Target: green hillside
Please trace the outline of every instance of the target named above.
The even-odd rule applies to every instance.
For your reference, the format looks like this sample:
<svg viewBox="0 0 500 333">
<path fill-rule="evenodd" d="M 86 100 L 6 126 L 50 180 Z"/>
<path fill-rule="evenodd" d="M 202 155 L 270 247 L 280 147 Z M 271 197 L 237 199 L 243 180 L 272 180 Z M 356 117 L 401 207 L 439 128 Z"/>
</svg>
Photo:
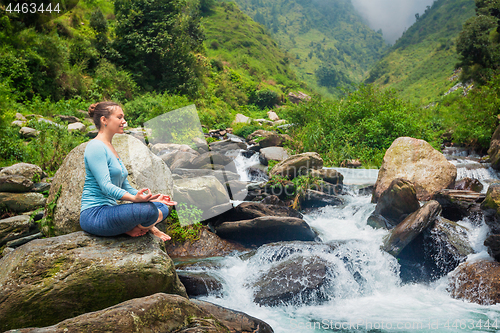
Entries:
<svg viewBox="0 0 500 333">
<path fill-rule="evenodd" d="M 475 5 L 473 0 L 437 0 L 402 36 L 372 70 L 365 81 L 367 83 L 374 83 L 382 87 L 394 88 L 403 97 L 420 104 L 427 104 L 434 101 L 451 87 L 458 82 L 447 80 L 453 75 L 453 71 L 458 61 L 458 56 L 456 50 L 456 39 L 462 28 L 463 23 L 474 14 Z"/>
<path fill-rule="evenodd" d="M 300 79 L 324 94 L 338 95 L 341 87 L 360 82 L 374 63 L 378 60 L 387 47 L 381 35 L 369 28 L 355 10 L 350 1 L 338 0 L 317 1 L 307 0 L 236 0 L 241 9 L 256 21 L 266 26 L 279 45 L 297 60 L 291 64 Z"/>
</svg>

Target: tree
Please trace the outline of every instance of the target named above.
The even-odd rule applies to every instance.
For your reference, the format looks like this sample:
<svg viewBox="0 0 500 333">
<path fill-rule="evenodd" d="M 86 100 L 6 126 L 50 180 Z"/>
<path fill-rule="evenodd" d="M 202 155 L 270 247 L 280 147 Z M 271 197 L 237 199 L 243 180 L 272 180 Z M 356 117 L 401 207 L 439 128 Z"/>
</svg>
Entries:
<svg viewBox="0 0 500 333">
<path fill-rule="evenodd" d="M 197 61 L 196 53 L 201 51 L 204 38 L 200 25 L 198 3 L 193 4 L 183 0 L 115 0 L 116 22 L 116 38 L 113 45 L 120 55 L 118 63 L 131 71 L 134 75 L 134 79 L 146 90 L 167 91 L 185 94 L 192 94 L 196 92 L 199 82 L 200 67 Z"/>
</svg>

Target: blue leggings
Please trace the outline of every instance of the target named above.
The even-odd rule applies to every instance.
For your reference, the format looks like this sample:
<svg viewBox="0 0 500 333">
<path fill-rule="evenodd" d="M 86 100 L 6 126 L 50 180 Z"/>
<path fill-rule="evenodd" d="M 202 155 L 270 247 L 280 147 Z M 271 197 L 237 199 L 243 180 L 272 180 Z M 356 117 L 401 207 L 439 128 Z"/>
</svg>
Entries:
<svg viewBox="0 0 500 333">
<path fill-rule="evenodd" d="M 111 206 L 106 205 L 93 207 L 83 210 L 80 215 L 80 225 L 83 230 L 89 233 L 99 236 L 116 236 L 122 234 L 131 230 L 139 224 L 144 227 L 149 227 L 155 224 L 159 216 L 158 209 L 162 212 L 164 220 L 168 216 L 169 210 L 166 204 L 158 202 L 147 202 L 143 203 L 134 203 Z"/>
</svg>

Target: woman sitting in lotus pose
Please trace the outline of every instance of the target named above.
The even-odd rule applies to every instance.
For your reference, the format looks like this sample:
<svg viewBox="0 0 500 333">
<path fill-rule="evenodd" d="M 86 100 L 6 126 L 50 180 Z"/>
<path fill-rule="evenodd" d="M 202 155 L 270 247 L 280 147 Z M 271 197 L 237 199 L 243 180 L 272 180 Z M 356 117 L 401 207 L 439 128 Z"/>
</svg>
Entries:
<svg viewBox="0 0 500 333">
<path fill-rule="evenodd" d="M 93 120 L 99 132 L 97 136 L 87 144 L 84 155 L 86 174 L 81 203 L 80 224 L 83 230 L 89 233 L 100 236 L 114 236 L 125 233 L 133 237 L 141 236 L 149 232 L 159 237 L 164 241 L 171 240 L 170 236 L 160 231 L 155 225 L 167 217 L 169 213 L 169 207 L 176 204 L 168 195 L 158 194 L 153 195 L 149 189 L 145 188 L 137 190 L 132 187 L 127 180 L 128 172 L 113 146 L 111 142 L 114 135 L 123 133 L 123 127 L 126 123 L 122 109 L 118 104 L 111 102 L 102 102 L 94 104 L 89 107 L 89 115 Z M 129 204 L 117 205 L 117 199 L 133 202 Z"/>
</svg>

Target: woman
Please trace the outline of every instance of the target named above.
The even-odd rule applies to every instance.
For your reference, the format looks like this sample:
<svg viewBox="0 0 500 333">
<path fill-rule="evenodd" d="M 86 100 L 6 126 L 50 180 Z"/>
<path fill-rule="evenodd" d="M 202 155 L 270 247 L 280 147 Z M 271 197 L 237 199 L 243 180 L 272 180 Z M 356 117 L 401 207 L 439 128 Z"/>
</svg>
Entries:
<svg viewBox="0 0 500 333">
<path fill-rule="evenodd" d="M 170 236 L 160 231 L 155 225 L 167 217 L 169 213 L 169 207 L 177 204 L 167 195 L 158 194 L 153 195 L 149 189 L 145 188 L 137 190 L 130 186 L 127 180 L 128 172 L 111 142 L 114 135 L 123 133 L 123 128 L 126 123 L 123 111 L 118 104 L 111 102 L 102 102 L 94 104 L 89 107 L 89 115 L 93 120 L 98 131 L 98 135 L 87 144 L 84 155 L 86 175 L 81 204 L 80 225 L 84 231 L 100 236 L 114 236 L 125 233 L 133 237 L 141 236 L 149 232 L 159 237 L 164 241 L 171 240 Z M 118 199 L 133 202 L 130 204 L 116 205 Z"/>
</svg>

